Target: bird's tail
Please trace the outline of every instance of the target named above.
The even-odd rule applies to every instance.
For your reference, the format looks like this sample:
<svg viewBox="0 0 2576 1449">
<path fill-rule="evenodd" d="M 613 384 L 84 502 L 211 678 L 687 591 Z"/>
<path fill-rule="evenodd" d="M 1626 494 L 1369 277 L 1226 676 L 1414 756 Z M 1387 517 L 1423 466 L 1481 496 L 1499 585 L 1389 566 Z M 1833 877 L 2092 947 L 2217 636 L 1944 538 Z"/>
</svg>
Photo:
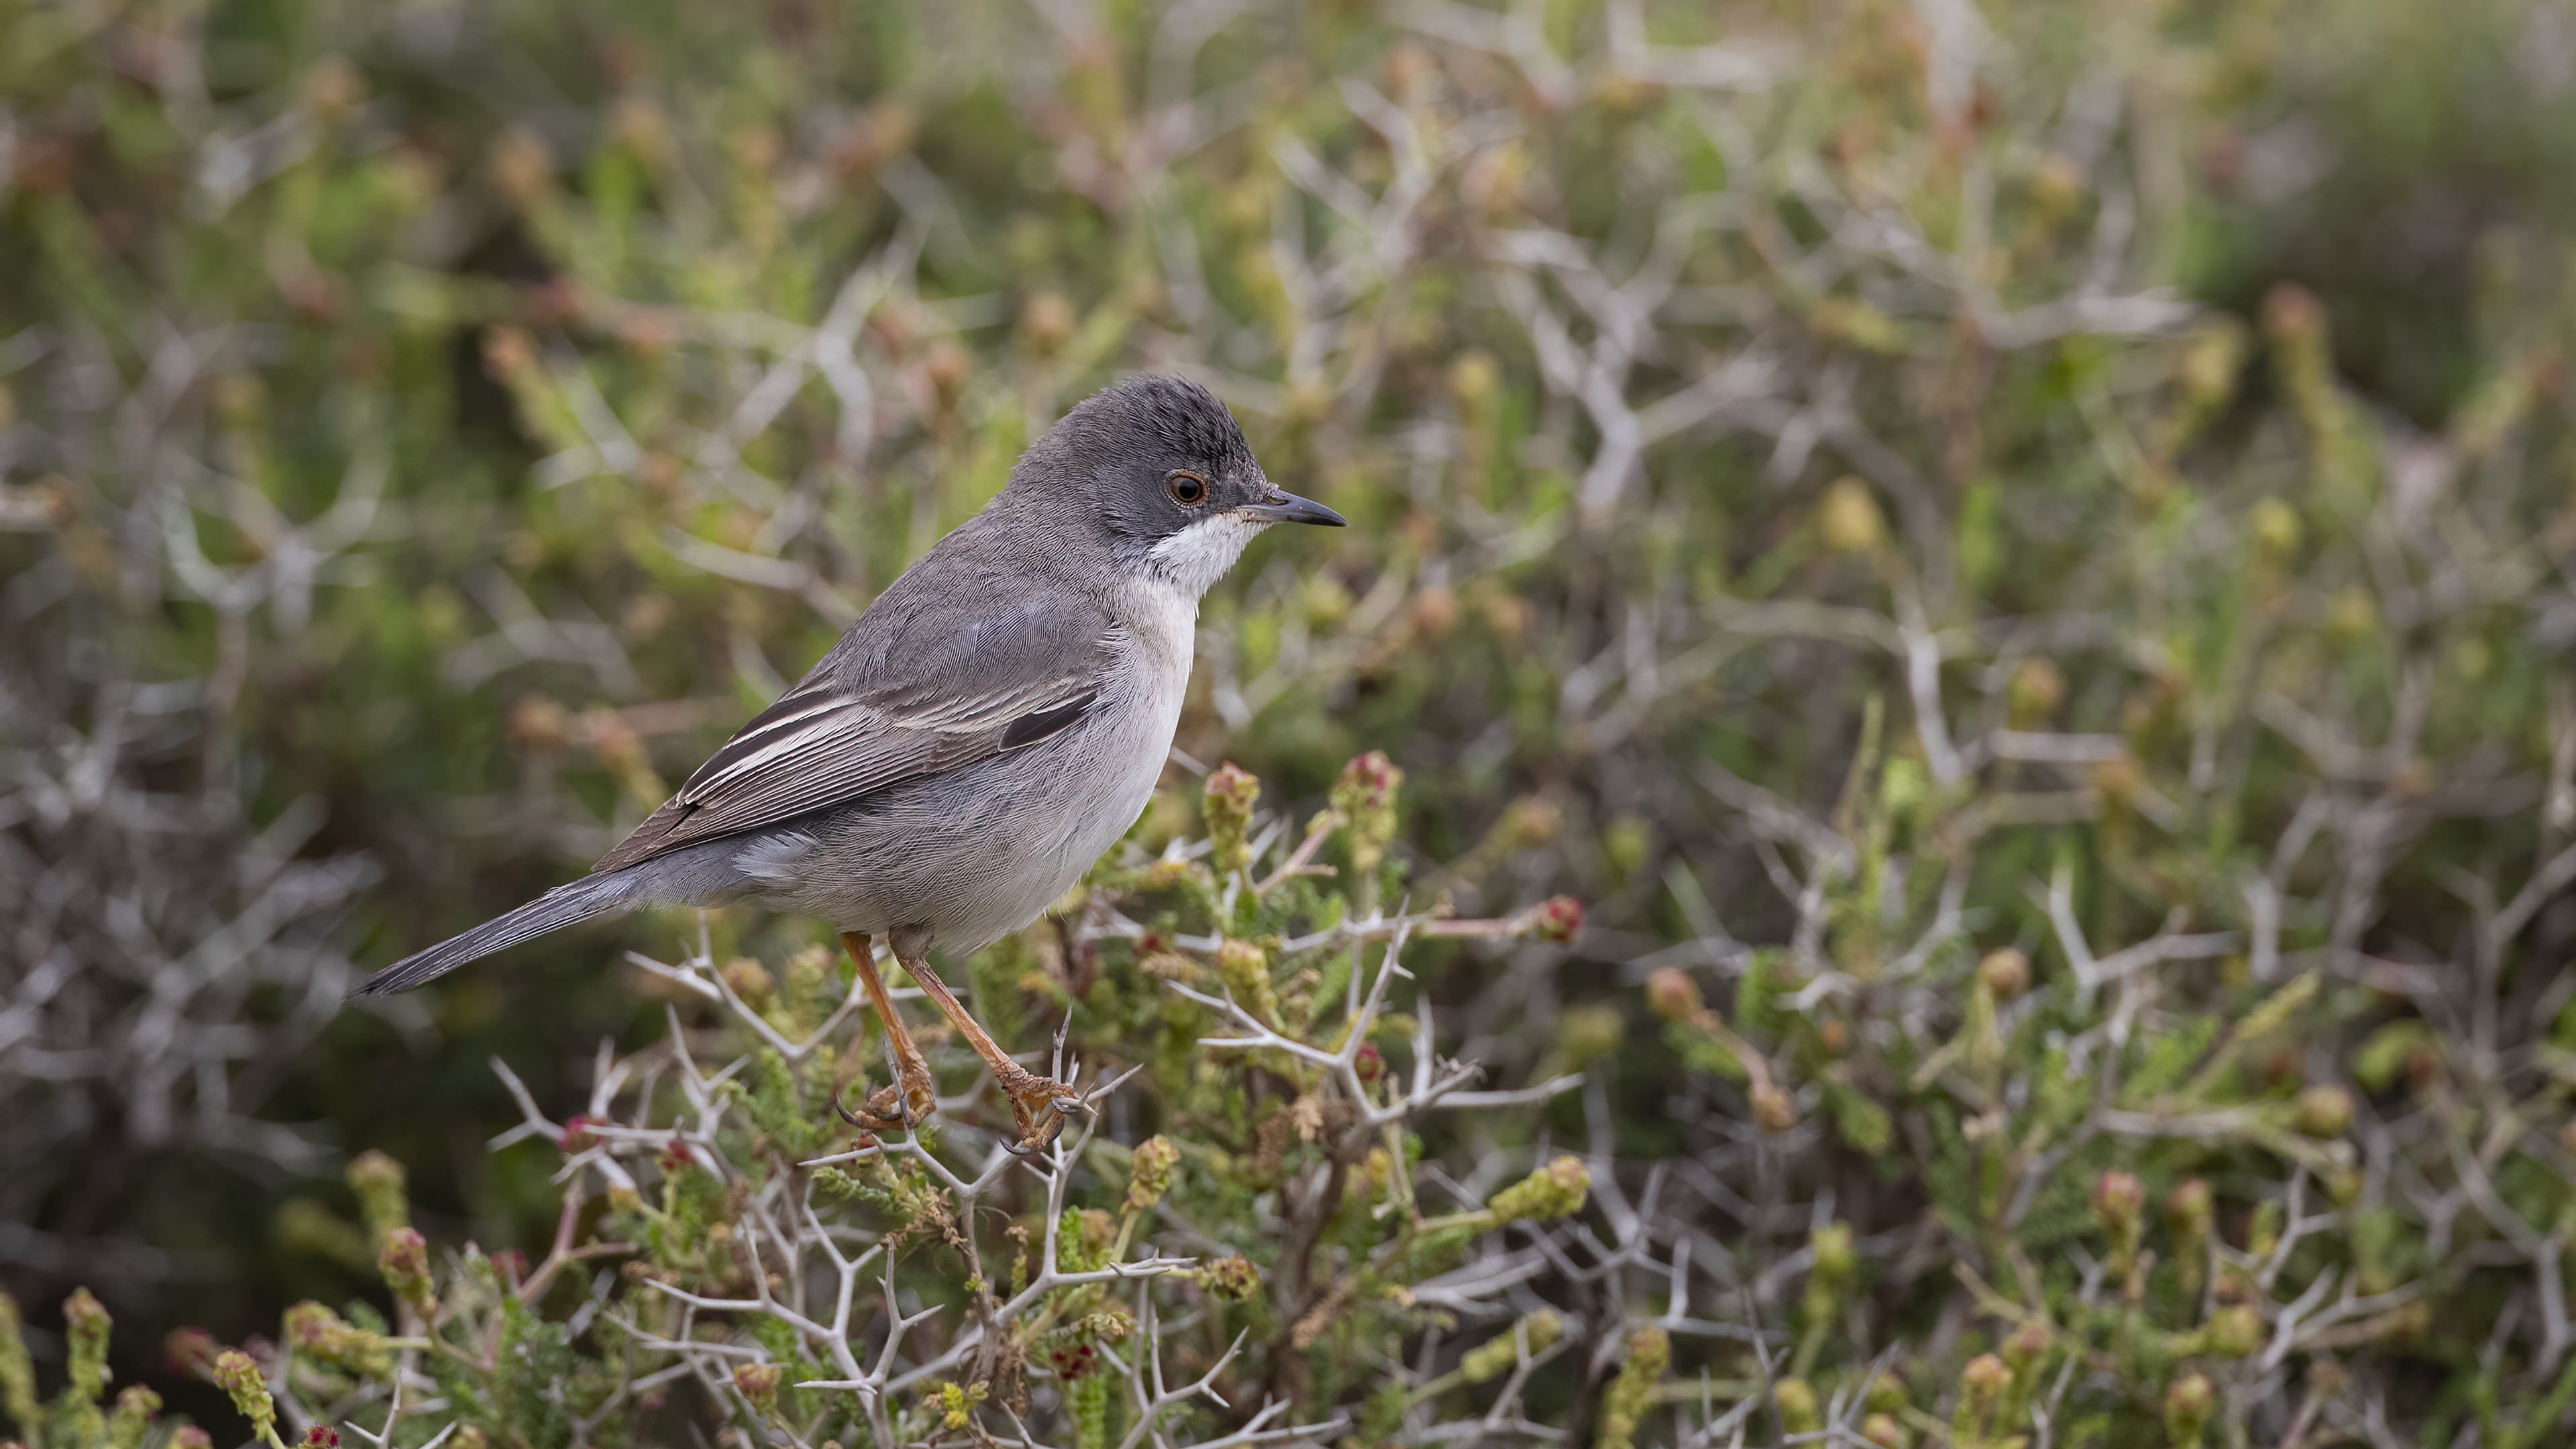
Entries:
<svg viewBox="0 0 2576 1449">
<path fill-rule="evenodd" d="M 635 884 L 624 871 L 586 877 L 558 887 L 516 909 L 382 969 L 351 993 L 353 997 L 388 995 L 418 987 L 458 967 L 534 937 L 589 918 L 637 904 Z"/>
</svg>

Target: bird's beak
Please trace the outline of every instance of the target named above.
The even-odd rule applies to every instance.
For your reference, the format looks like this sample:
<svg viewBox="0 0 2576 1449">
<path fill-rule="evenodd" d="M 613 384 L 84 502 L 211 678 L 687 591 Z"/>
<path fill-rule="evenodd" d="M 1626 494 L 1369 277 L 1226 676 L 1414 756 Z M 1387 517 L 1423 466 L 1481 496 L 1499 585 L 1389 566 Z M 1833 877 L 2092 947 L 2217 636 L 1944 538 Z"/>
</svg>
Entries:
<svg viewBox="0 0 2576 1449">
<path fill-rule="evenodd" d="M 1261 503 L 1242 506 L 1237 512 L 1269 522 L 1304 523 L 1338 527 L 1346 526 L 1347 520 L 1333 510 L 1314 501 L 1272 488 Z"/>
</svg>

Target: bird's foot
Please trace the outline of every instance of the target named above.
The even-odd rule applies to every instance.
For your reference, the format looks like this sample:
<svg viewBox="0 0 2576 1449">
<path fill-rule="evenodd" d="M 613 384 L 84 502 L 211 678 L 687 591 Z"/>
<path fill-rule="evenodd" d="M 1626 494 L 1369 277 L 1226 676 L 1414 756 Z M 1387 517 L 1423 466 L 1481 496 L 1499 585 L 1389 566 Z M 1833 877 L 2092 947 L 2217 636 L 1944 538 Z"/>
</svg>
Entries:
<svg viewBox="0 0 2576 1449">
<path fill-rule="evenodd" d="M 909 1130 L 936 1113 L 936 1089 L 926 1069 L 918 1072 L 905 1071 L 898 1080 L 872 1092 L 855 1112 L 844 1106 L 836 1092 L 833 1102 L 834 1111 L 849 1125 L 870 1132 L 895 1132 Z"/>
<path fill-rule="evenodd" d="M 1042 1152 L 1055 1141 L 1073 1114 L 1088 1114 L 1092 1109 L 1085 1098 L 1064 1083 L 1028 1071 L 1005 1059 L 1008 1072 L 996 1071 L 997 1080 L 1009 1102 L 1021 1136 L 1017 1143 L 1004 1142 L 1005 1148 L 1025 1158 Z"/>
</svg>

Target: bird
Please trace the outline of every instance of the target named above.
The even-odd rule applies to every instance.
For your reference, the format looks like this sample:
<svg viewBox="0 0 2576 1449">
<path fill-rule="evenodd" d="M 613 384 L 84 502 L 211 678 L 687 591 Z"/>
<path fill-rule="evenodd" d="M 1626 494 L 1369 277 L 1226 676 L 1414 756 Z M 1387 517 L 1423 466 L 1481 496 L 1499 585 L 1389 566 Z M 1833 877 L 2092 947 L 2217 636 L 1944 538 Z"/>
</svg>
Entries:
<svg viewBox="0 0 2576 1449">
<path fill-rule="evenodd" d="M 1065 1084 L 1022 1068 L 966 1010 L 929 961 L 933 943 L 958 958 L 1026 927 L 1060 899 L 1144 812 L 1170 756 L 1191 671 L 1199 602 L 1261 532 L 1277 523 L 1346 526 L 1338 512 L 1272 485 L 1226 405 L 1196 381 L 1146 373 L 1085 398 L 1023 452 L 1003 489 L 881 592 L 809 672 L 742 728 L 581 878 L 374 973 L 352 997 L 409 991 L 467 963 L 583 920 L 649 906 L 750 905 L 822 920 L 836 929 L 890 1041 L 896 1078 L 841 1116 L 871 1132 L 905 1129 L 936 1111 L 934 1084 L 873 963 L 876 938 L 991 1069 L 1010 1104 L 1024 1157 L 1044 1149 L 1085 1102 Z"/>
</svg>

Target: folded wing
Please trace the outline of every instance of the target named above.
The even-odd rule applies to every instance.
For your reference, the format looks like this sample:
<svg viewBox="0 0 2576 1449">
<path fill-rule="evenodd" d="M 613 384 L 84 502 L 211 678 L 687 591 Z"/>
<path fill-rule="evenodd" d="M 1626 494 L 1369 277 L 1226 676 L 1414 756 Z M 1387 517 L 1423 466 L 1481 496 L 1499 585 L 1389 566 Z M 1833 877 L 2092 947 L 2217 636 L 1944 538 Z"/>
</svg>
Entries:
<svg viewBox="0 0 2576 1449">
<path fill-rule="evenodd" d="M 1096 703 L 1116 645 L 1116 626 L 1098 605 L 1049 591 L 995 610 L 990 595 L 958 591 L 1003 580 L 919 579 L 907 573 L 807 676 L 743 728 L 594 868 L 596 873 L 622 869 L 701 841 L 758 830 L 828 807 L 849 803 L 903 781 L 948 771 L 1039 742 L 1075 724 Z"/>
</svg>

